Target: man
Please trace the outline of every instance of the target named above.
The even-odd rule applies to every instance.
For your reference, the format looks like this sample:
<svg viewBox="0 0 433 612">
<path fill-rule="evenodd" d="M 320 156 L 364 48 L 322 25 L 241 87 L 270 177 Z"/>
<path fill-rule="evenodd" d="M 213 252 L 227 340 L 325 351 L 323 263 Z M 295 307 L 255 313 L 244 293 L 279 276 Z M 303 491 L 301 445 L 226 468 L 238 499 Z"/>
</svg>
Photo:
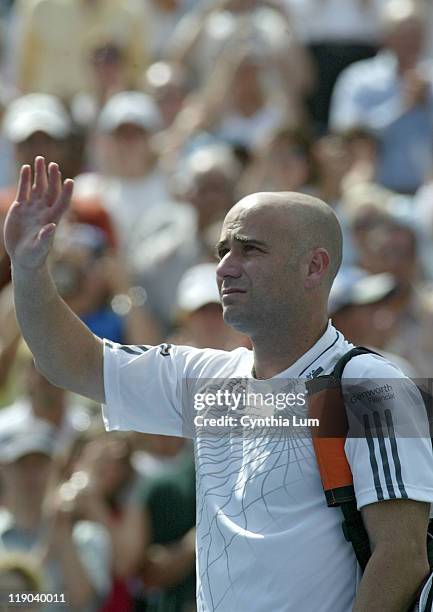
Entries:
<svg viewBox="0 0 433 612">
<path fill-rule="evenodd" d="M 433 126 L 433 73 L 431 64 L 421 65 L 424 41 L 426 37 L 425 18 L 421 3 L 410 0 L 393 0 L 384 7 L 383 26 L 383 48 L 376 57 L 356 63 L 344 70 L 337 81 L 333 95 L 330 113 L 330 127 L 337 131 L 343 131 L 355 127 L 367 128 L 377 135 L 380 146 L 379 166 L 377 180 L 388 188 L 401 193 L 414 193 L 431 171 L 432 159 L 430 136 Z"/>
<path fill-rule="evenodd" d="M 226 216 L 217 250 L 220 261 L 216 274 L 226 323 L 251 337 L 253 352 L 241 347 L 231 352 L 168 345 L 127 347 L 103 342 L 90 333 L 58 297 L 45 262 L 52 243 L 55 228 L 71 197 L 73 181 L 62 182 L 57 164 L 50 164 L 47 175 L 43 157 L 35 160 L 35 182 L 31 188 L 31 167 L 23 166 L 16 201 L 10 209 L 5 227 L 5 243 L 12 262 L 16 309 L 22 332 L 34 355 L 38 369 L 53 382 L 104 403 L 104 416 L 108 429 L 131 429 L 169 435 L 184 434 L 182 386 L 193 382 L 240 387 L 246 378 L 253 385 L 263 379 L 270 384 L 287 377 L 300 384 L 319 370 L 329 374 L 338 358 L 352 346 L 327 321 L 327 297 L 341 261 L 341 230 L 332 209 L 318 199 L 295 193 L 261 193 L 242 199 Z M 358 503 L 371 542 L 372 556 L 356 592 L 357 571 L 354 553 L 342 535 L 339 509 L 327 509 L 310 439 L 305 435 L 286 435 L 276 427 L 270 437 L 233 431 L 226 436 L 196 436 L 198 609 L 291 612 L 318 610 L 322 612 L 394 612 L 407 610 L 428 570 L 426 539 L 429 505 L 433 500 L 433 460 L 430 438 L 398 439 L 392 453 L 376 439 L 348 438 L 345 449 L 353 474 Z M 355 357 L 345 368 L 346 378 L 402 378 L 402 372 L 378 356 L 366 355 Z M 302 394 L 296 407 L 302 413 Z"/>
</svg>

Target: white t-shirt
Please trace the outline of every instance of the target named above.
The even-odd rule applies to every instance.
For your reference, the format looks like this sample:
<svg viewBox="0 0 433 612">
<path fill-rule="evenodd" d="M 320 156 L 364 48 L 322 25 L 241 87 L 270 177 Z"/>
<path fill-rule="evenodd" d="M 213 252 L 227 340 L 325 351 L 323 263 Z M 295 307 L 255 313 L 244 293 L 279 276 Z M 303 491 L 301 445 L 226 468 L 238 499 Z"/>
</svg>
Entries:
<svg viewBox="0 0 433 612">
<path fill-rule="evenodd" d="M 274 104 L 268 104 L 249 117 L 242 116 L 239 113 L 230 111 L 223 115 L 216 131 L 219 137 L 230 142 L 234 142 L 242 145 L 248 148 L 252 148 L 258 145 L 264 138 L 281 124 L 284 118 L 284 114 L 282 108 Z"/>
<path fill-rule="evenodd" d="M 252 612 L 294 612 L 316 610 L 323 612 L 347 612 L 351 611 L 360 574 L 351 545 L 344 538 L 341 527 L 341 510 L 327 507 L 310 437 L 294 428 L 275 427 L 269 435 L 204 435 L 195 437 L 197 488 L 197 609 L 202 612 L 231 612 L 236 609 Z M 182 391 L 196 380 L 200 384 L 233 389 L 245 379 L 251 380 L 252 352 L 242 347 L 231 352 L 168 345 L 150 347 L 121 346 L 105 341 L 104 372 L 106 404 L 102 407 L 105 424 L 108 430 L 120 429 L 179 436 L 188 435 L 188 422 L 194 413 L 186 404 Z M 393 445 L 377 436 L 368 441 L 364 438 L 346 438 L 346 453 L 351 466 L 359 507 L 385 499 L 406 497 L 427 502 L 433 502 L 433 454 L 429 438 L 399 438 Z M 264 384 L 270 385 L 290 379 L 305 388 L 306 379 L 331 372 L 335 362 L 352 347 L 330 323 L 328 329 L 315 345 L 289 368 Z M 353 358 L 345 368 L 344 379 L 348 381 L 359 378 L 404 379 L 404 374 L 377 355 L 363 355 Z M 294 407 L 298 417 L 306 414 L 306 405 Z M 397 402 L 389 401 L 392 410 Z M 373 386 L 372 398 L 377 396 Z"/>
<path fill-rule="evenodd" d="M 122 251 L 128 253 L 132 235 L 138 223 L 151 219 L 156 212 L 161 217 L 165 211 L 165 219 L 170 219 L 170 210 L 176 206 L 168 191 L 166 177 L 157 167 L 147 175 L 141 178 L 130 179 L 113 176 L 106 176 L 96 173 L 85 173 L 75 178 L 76 186 L 75 192 L 78 197 L 89 197 L 100 196 L 102 205 L 108 213 L 113 223 Z"/>
</svg>

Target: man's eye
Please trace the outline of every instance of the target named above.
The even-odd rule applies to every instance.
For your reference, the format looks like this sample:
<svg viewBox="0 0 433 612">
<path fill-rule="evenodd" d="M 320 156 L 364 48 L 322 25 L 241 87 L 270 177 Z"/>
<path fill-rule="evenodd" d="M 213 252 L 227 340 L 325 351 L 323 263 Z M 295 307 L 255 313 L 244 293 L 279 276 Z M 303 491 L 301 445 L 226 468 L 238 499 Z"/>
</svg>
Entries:
<svg viewBox="0 0 433 612">
<path fill-rule="evenodd" d="M 246 244 L 243 246 L 243 250 L 249 252 L 255 250 L 259 250 L 257 246 L 253 245 Z"/>
<path fill-rule="evenodd" d="M 219 260 L 223 259 L 226 254 L 228 253 L 228 249 L 221 249 L 217 251 L 217 256 Z"/>
</svg>

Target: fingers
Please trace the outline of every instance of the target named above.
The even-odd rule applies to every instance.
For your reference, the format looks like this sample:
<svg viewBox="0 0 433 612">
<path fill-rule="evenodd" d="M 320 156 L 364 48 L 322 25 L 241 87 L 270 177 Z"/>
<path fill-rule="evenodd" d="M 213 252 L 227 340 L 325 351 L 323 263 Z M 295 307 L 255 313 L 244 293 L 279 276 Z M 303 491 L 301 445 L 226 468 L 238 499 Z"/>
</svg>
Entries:
<svg viewBox="0 0 433 612">
<path fill-rule="evenodd" d="M 58 164 L 54 163 L 50 163 L 48 167 L 48 186 L 46 194 L 46 200 L 48 206 L 52 206 L 56 201 L 60 193 L 62 188 L 61 177 L 61 173 L 59 169 Z"/>
<path fill-rule="evenodd" d="M 69 206 L 71 200 L 73 189 L 73 184 L 74 184 L 72 179 L 66 179 L 63 184 L 62 190 L 58 198 L 52 207 L 52 217 L 55 222 L 59 220 Z"/>
<path fill-rule="evenodd" d="M 38 197 L 42 197 L 46 191 L 48 186 L 47 175 L 46 170 L 45 159 L 41 156 L 35 157 L 34 170 L 34 182 L 32 188 L 33 193 Z"/>
<path fill-rule="evenodd" d="M 28 165 L 23 165 L 21 168 L 19 180 L 16 197 L 16 202 L 21 204 L 28 200 L 30 193 L 31 171 L 31 167 Z"/>
</svg>

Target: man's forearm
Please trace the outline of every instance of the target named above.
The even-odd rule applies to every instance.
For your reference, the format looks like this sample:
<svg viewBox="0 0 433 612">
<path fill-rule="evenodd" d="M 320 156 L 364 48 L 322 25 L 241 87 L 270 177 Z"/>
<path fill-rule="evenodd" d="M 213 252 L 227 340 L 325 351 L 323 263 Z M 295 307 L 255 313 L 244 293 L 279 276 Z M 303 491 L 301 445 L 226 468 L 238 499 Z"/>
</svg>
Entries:
<svg viewBox="0 0 433 612">
<path fill-rule="evenodd" d="M 353 612 L 407 612 L 423 580 L 429 572 L 427 560 L 420 559 L 417 563 L 416 559 L 420 556 L 413 555 L 408 549 L 398 554 L 383 547 L 382 549 L 377 548 L 368 563 L 358 590 L 354 605 Z"/>
<path fill-rule="evenodd" d="M 102 350 L 100 342 L 69 308 L 59 296 L 46 265 L 33 270 L 27 270 L 16 266 L 12 266 L 16 314 L 23 335 L 35 358 L 36 366 L 53 384 L 66 388 L 100 402 L 104 401 L 102 378 Z M 92 371 L 99 374 L 98 380 L 93 380 Z"/>
</svg>

